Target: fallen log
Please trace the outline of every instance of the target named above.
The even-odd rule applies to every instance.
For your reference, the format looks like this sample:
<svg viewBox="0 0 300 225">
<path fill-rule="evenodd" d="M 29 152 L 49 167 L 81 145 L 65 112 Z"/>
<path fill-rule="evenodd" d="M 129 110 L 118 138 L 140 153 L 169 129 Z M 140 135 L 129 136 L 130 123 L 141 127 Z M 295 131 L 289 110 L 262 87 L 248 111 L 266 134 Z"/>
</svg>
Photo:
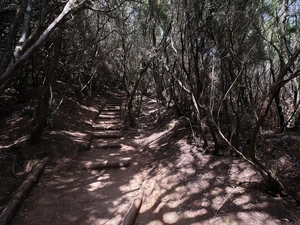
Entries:
<svg viewBox="0 0 300 225">
<path fill-rule="evenodd" d="M 110 168 L 127 167 L 129 164 L 129 160 L 117 160 L 115 161 L 111 161 L 93 162 L 86 162 L 83 164 L 85 169 L 95 169 L 93 170 L 99 169 Z"/>
<path fill-rule="evenodd" d="M 142 205 L 145 191 L 144 192 L 145 185 L 147 181 L 147 178 L 152 171 L 154 171 L 155 167 L 154 164 L 151 169 L 149 171 L 144 179 L 144 180 L 140 187 L 138 196 L 135 198 L 131 206 L 127 212 L 121 224 L 122 225 L 133 225 L 139 212 Z"/>
<path fill-rule="evenodd" d="M 122 225 L 132 225 L 134 222 L 138 214 L 142 204 L 143 198 L 141 193 L 134 201 L 131 206 L 121 224 Z"/>
<path fill-rule="evenodd" d="M 29 174 L 21 185 L 17 190 L 13 197 L 5 208 L 2 212 L 0 216 L 0 223 L 1 225 L 5 225 L 9 223 L 15 213 L 17 209 L 25 198 L 33 184 L 37 179 L 44 169 L 49 158 L 47 157 L 40 161 L 33 171 Z"/>
<path fill-rule="evenodd" d="M 121 129 L 122 127 L 119 125 L 110 125 L 104 124 L 100 124 L 98 125 L 93 125 L 93 127 L 95 130 L 106 131 L 104 130 L 109 131 L 116 131 Z"/>
</svg>

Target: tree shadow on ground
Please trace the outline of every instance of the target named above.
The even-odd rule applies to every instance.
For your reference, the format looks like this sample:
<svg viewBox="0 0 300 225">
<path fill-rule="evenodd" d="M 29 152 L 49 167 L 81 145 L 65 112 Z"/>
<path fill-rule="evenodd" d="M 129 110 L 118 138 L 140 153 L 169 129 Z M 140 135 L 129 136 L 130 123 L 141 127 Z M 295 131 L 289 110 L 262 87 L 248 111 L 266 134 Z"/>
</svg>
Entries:
<svg viewBox="0 0 300 225">
<path fill-rule="evenodd" d="M 88 140 L 91 133 L 93 137 L 93 130 L 85 129 L 84 123 L 89 123 L 89 117 L 84 114 L 87 121 L 81 121 L 80 130 L 73 125 L 66 130 L 64 129 L 56 133 L 53 131 L 49 138 L 45 136 L 41 144 L 33 147 L 33 151 L 41 147 L 47 148 L 47 140 L 51 151 L 56 151 L 64 156 L 48 164 L 43 175 L 34 189 L 30 197 L 26 200 L 17 216 L 12 224 L 113 224 L 111 225 L 120 224 L 132 202 L 139 192 L 139 189 L 147 171 L 144 167 L 146 159 L 140 157 L 138 147 L 133 143 L 131 143 L 131 136 L 130 131 L 123 131 L 123 137 L 114 139 L 98 139 Z M 117 168 L 105 169 L 97 171 L 89 170 L 85 170 L 82 165 L 83 162 L 109 159 L 112 158 L 131 158 L 131 163 L 129 168 Z M 84 149 L 75 158 L 63 152 L 68 149 L 74 154 L 78 148 L 88 142 L 92 146 L 90 150 Z M 111 142 L 118 143 L 119 148 L 111 148 L 103 149 L 102 146 Z"/>
<path fill-rule="evenodd" d="M 167 112 L 166 116 L 157 121 L 157 106 L 155 102 L 145 102 L 148 108 L 143 113 L 139 121 L 137 130 L 122 131 L 125 137 L 115 140 L 90 140 L 90 118 L 95 110 L 87 107 L 80 114 L 80 119 L 78 123 L 69 124 L 68 128 L 60 129 L 58 133 L 51 131 L 53 136 L 45 137 L 45 141 L 41 147 L 57 148 L 58 152 L 68 151 L 72 152 L 91 141 L 92 150 L 86 152 L 84 148 L 76 158 L 65 153 L 50 163 L 29 197 L 25 202 L 12 224 L 110 224 L 120 224 L 133 200 L 138 196 L 141 186 L 145 193 L 142 207 L 136 223 L 141 225 L 162 224 L 299 224 L 299 214 L 294 205 L 279 197 L 275 198 L 263 193 L 260 176 L 244 162 L 239 158 L 205 155 L 196 147 L 190 144 L 190 130 L 183 120 L 177 120 L 171 112 Z M 98 171 L 84 170 L 81 163 L 87 160 L 105 159 L 111 157 L 131 157 L 130 167 L 118 169 L 106 169 Z M 120 150 L 112 148 L 104 149 L 100 147 L 111 142 L 119 144 Z M 67 122 L 74 121 L 74 116 L 64 118 Z"/>
<path fill-rule="evenodd" d="M 38 185 L 32 192 L 34 195 L 26 201 L 19 214 L 19 218 L 17 218 L 13 224 L 119 224 L 127 211 L 138 192 L 143 177 L 138 177 L 139 169 L 136 173 L 128 172 L 128 170 L 133 170 L 135 166 L 131 164 L 131 168 L 116 169 L 105 169 L 98 171 L 91 171 L 83 170 L 78 160 L 74 160 L 62 159 L 62 162 L 55 167 L 51 167 L 47 168 Z M 23 214 L 27 217 L 21 218 Z M 130 154 L 133 158 L 136 156 Z M 27 211 L 30 209 L 29 214 Z"/>
<path fill-rule="evenodd" d="M 188 144 L 191 135 L 189 130 L 189 126 L 182 120 L 174 120 L 174 118 L 164 118 L 164 123 L 154 127 L 155 111 L 152 111 L 152 121 L 147 121 L 152 127 L 152 133 L 142 141 L 144 154 L 150 156 L 155 164 L 144 185 L 144 201 L 139 215 L 136 221 L 137 225 L 164 224 L 273 224 L 300 224 L 299 210 L 297 210 L 297 206 L 288 199 L 283 199 L 280 197 L 273 197 L 265 193 L 263 184 L 260 175 L 241 159 L 224 156 L 215 156 L 204 154 L 195 146 Z"/>
</svg>

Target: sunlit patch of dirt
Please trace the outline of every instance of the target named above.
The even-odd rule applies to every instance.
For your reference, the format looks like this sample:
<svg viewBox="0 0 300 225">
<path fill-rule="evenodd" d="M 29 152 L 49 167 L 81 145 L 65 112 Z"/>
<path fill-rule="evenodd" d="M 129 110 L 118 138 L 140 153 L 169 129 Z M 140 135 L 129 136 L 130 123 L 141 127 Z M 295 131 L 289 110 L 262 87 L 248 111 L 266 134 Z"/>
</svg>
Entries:
<svg viewBox="0 0 300 225">
<path fill-rule="evenodd" d="M 139 215 L 135 224 L 139 225 L 166 224 L 195 224 L 283 224 L 300 224 L 299 208 L 290 200 L 268 195 L 265 191 L 260 174 L 248 164 L 240 158 L 225 156 L 214 156 L 208 155 L 190 142 L 191 136 L 190 126 L 184 118 L 178 119 L 169 116 L 170 112 L 160 113 L 160 120 L 162 124 L 157 121 L 158 112 L 153 105 L 146 104 L 147 110 L 151 111 L 148 117 L 141 117 L 139 126 L 140 131 L 135 140 L 143 146 L 142 153 L 153 160 L 149 160 L 153 168 L 148 176 L 144 185 L 144 201 Z M 283 154 L 279 158 L 282 167 L 287 164 L 288 157 Z"/>
<path fill-rule="evenodd" d="M 99 112 L 104 109 L 107 96 L 100 96 L 95 99 L 82 98 L 79 102 L 69 88 L 64 101 L 57 97 L 57 107 L 60 102 L 59 109 L 52 118 L 51 125 L 46 128 L 40 142 L 36 145 L 22 151 L 23 162 L 18 172 L 24 172 L 29 161 L 44 156 L 50 156 L 51 159 L 38 183 L 21 208 L 13 224 L 120 224 L 130 205 L 140 192 L 144 192 L 143 203 L 135 225 L 174 224 L 183 225 L 212 224 L 218 225 L 225 224 L 300 224 L 299 207 L 289 197 L 284 199 L 279 196 L 271 196 L 266 192 L 260 174 L 240 158 L 223 155 L 218 156 L 206 155 L 201 147 L 195 145 L 189 121 L 185 118 L 177 118 L 172 110 L 167 110 L 157 104 L 155 100 L 144 98 L 143 108 L 136 127 L 123 130 L 119 118 L 114 118 L 121 107 L 111 106 L 102 116 L 98 117 Z M 263 155 L 258 150 L 258 155 L 264 164 L 277 171 L 284 183 L 295 187 L 294 192 L 299 192 L 299 157 L 298 132 L 286 135 L 280 140 L 271 140 L 265 137 L 265 142 L 258 145 L 266 147 Z M 18 161 L 11 152 L 3 151 L 0 158 L 0 174 L 5 179 L 4 186 L 1 181 L 0 188 L 3 203 L 7 202 L 13 191 L 22 180 L 23 176 L 16 176 L 17 170 L 12 174 L 13 163 Z M 81 165 L 86 162 L 95 162 L 116 159 L 130 159 L 130 167 L 95 170 L 87 170 Z M 114 135 L 118 129 L 122 136 L 113 138 L 102 138 L 103 129 L 112 129 L 104 133 Z M 21 123 L 17 118 L 12 131 L 18 133 Z M 17 138 L 13 138 L 1 145 L 10 147 Z M 8 138 L 4 131 L 3 137 Z M 13 122 L 12 116 L 8 121 Z M 61 87 L 56 92 L 62 91 Z"/>
</svg>

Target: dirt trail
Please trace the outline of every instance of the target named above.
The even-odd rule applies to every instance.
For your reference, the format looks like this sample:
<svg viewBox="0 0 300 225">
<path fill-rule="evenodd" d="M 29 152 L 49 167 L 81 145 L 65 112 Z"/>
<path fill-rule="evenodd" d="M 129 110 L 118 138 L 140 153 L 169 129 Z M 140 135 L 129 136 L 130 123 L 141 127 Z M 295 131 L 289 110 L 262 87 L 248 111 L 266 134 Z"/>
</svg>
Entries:
<svg viewBox="0 0 300 225">
<path fill-rule="evenodd" d="M 289 198 L 274 197 L 266 193 L 260 175 L 240 158 L 225 156 L 215 156 L 206 154 L 198 147 L 193 144 L 189 124 L 185 118 L 176 118 L 173 112 L 159 107 L 155 100 L 145 98 L 143 105 L 142 112 L 135 129 L 124 130 L 123 117 L 120 113 L 122 99 L 118 97 L 111 99 L 104 107 L 100 107 L 95 116 L 95 108 L 89 108 L 82 116 L 88 121 L 93 117 L 93 122 L 87 126 L 82 123 L 82 127 L 77 132 L 73 125 L 69 127 L 69 131 L 63 130 L 64 134 L 74 137 L 74 144 L 60 143 L 65 147 L 88 150 L 80 153 L 77 157 L 64 157 L 54 163 L 48 165 L 39 181 L 23 204 L 12 224 L 17 225 L 64 224 L 119 225 L 132 203 L 143 189 L 144 194 L 142 206 L 135 222 L 136 225 L 161 225 L 165 224 L 192 225 L 212 224 L 217 225 L 247 225 L 251 224 L 260 225 L 281 225 L 300 224 L 300 207 Z M 97 170 L 85 170 L 83 165 L 93 162 L 117 160 L 130 160 L 130 167 L 113 168 Z M 46 142 L 42 141 L 40 147 L 49 148 L 55 146 L 51 141 Z M 34 146 L 35 151 L 40 146 Z"/>
<path fill-rule="evenodd" d="M 123 121 L 121 117 L 122 97 L 111 98 L 92 125 L 95 129 L 92 133 L 93 138 L 90 144 L 90 149 L 74 159 L 68 158 L 64 158 L 56 165 L 48 165 L 37 185 L 32 192 L 31 196 L 26 200 L 18 214 L 12 223 L 13 225 L 23 224 L 37 225 L 44 224 L 100 224 L 113 225 L 120 224 L 131 204 L 137 195 L 146 172 L 141 169 L 143 164 L 143 158 L 139 158 L 139 150 L 137 145 L 131 142 L 132 138 L 129 132 L 123 130 Z M 85 170 L 83 165 L 90 162 L 102 162 L 106 160 L 130 160 L 130 167 L 110 168 L 98 170 Z"/>
</svg>

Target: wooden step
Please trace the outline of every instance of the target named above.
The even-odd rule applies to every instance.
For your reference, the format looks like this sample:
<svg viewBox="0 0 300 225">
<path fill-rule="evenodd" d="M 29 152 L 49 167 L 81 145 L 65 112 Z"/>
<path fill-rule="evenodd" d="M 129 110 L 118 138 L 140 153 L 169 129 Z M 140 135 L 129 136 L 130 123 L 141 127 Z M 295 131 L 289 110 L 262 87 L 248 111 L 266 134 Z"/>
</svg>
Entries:
<svg viewBox="0 0 300 225">
<path fill-rule="evenodd" d="M 100 114 L 101 115 L 116 115 L 114 116 L 120 115 L 120 111 L 119 110 L 115 111 L 107 111 L 103 110 Z"/>
<path fill-rule="evenodd" d="M 98 118 L 103 119 L 119 119 L 120 117 L 120 115 L 106 115 L 100 114 L 98 117 Z"/>
<path fill-rule="evenodd" d="M 102 139 L 106 139 L 121 138 L 122 136 L 122 134 L 118 132 L 109 132 L 105 131 L 107 132 L 93 132 L 94 139 L 95 138 Z"/>
<path fill-rule="evenodd" d="M 97 169 L 112 168 L 123 167 L 127 167 L 129 164 L 129 160 L 119 160 L 117 159 L 113 161 L 111 160 L 102 161 L 96 162 L 98 161 L 92 161 L 84 162 L 83 164 L 86 170 L 87 169 Z"/>
<path fill-rule="evenodd" d="M 96 119 L 94 123 L 97 127 L 97 125 L 105 124 L 110 125 L 115 125 L 120 124 L 122 123 L 119 118 L 118 120 L 114 119 L 113 120 L 111 119 L 98 119 L 100 118 Z"/>
<path fill-rule="evenodd" d="M 109 148 L 114 148 L 114 145 L 116 149 L 118 145 L 119 149 L 120 148 L 123 146 L 121 142 L 123 141 L 119 139 L 93 139 L 91 143 L 91 149 L 98 149 Z M 106 146 L 108 147 L 105 147 L 104 146 Z"/>
<path fill-rule="evenodd" d="M 102 112 L 116 113 L 120 111 L 121 108 L 119 107 L 107 107 L 109 108 L 106 107 L 102 109 Z"/>
<path fill-rule="evenodd" d="M 117 124 L 118 125 L 112 124 L 114 125 L 108 124 L 95 124 L 94 126 L 93 124 L 93 128 L 96 130 L 106 130 L 110 131 L 123 129 L 122 128 L 122 126 L 121 126 Z"/>
<path fill-rule="evenodd" d="M 120 110 L 121 108 L 121 106 L 119 105 L 115 106 L 106 106 L 102 109 L 105 110 Z"/>
<path fill-rule="evenodd" d="M 106 104 L 107 106 L 114 105 L 112 106 L 124 104 L 121 102 L 110 102 Z"/>
</svg>

